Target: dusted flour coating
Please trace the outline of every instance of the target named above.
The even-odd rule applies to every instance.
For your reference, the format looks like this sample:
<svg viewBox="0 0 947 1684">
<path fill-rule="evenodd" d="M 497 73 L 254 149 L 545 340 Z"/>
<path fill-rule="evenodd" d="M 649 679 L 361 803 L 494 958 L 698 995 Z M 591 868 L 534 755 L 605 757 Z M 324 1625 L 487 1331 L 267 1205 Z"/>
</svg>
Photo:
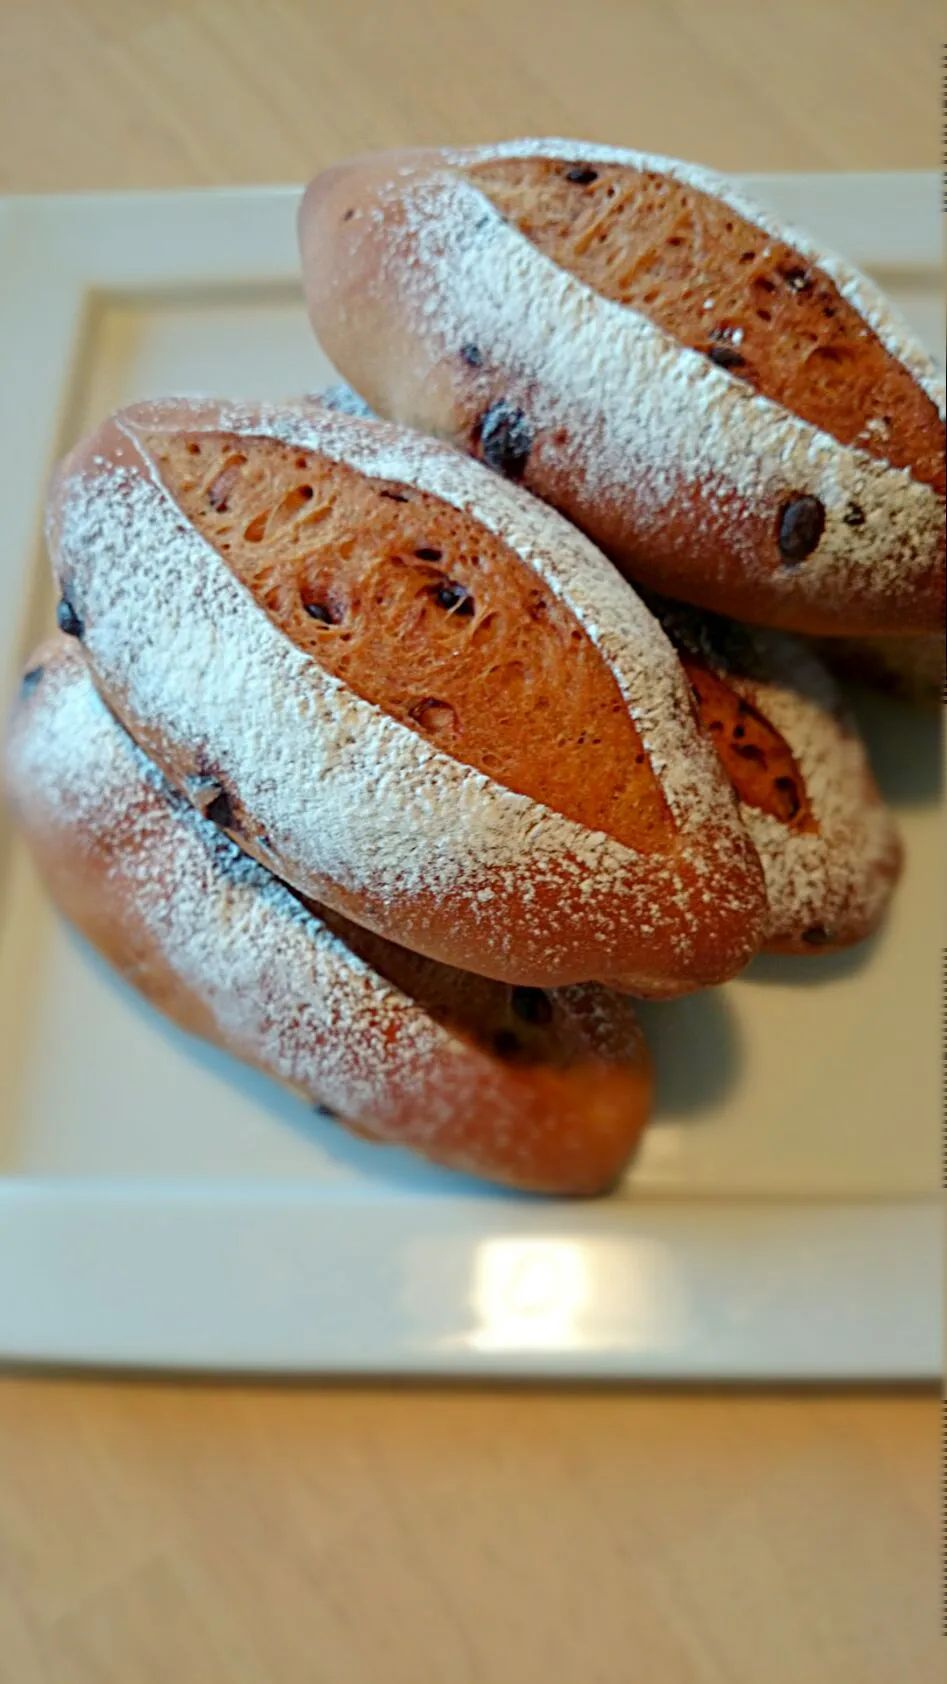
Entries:
<svg viewBox="0 0 947 1684">
<path fill-rule="evenodd" d="M 604 832 L 631 848 L 649 851 L 666 843 L 669 812 L 617 683 L 598 649 L 566 607 L 508 545 L 449 505 L 405 481 L 385 482 L 311 451 L 285 448 L 281 441 L 225 432 L 172 434 L 159 430 L 138 438 L 188 522 L 224 557 L 231 572 L 289 641 L 349 690 L 447 755 L 589 829 Z"/>
<path fill-rule="evenodd" d="M 528 486 L 580 525 L 634 578 L 658 590 L 749 619 L 815 632 L 932 631 L 943 619 L 944 499 L 930 484 L 804 421 L 698 350 L 683 345 L 639 310 L 611 301 L 553 261 L 502 215 L 476 181 L 476 170 L 494 160 L 523 157 L 662 170 L 706 193 L 716 193 L 775 240 L 788 232 L 708 173 L 649 156 L 565 141 L 537 141 L 438 153 L 410 153 L 334 171 L 311 186 L 302 216 L 302 242 L 311 314 L 322 343 L 376 411 L 442 435 Z M 927 396 L 942 422 L 944 394 L 933 364 L 894 311 L 864 277 L 793 233 L 802 262 L 817 265 Z"/>
<path fill-rule="evenodd" d="M 696 729 L 690 696 L 671 646 L 644 607 L 594 547 L 543 506 L 452 450 L 414 434 L 330 412 L 318 404 L 285 408 L 170 404 L 141 406 L 110 423 L 63 465 L 50 507 L 50 543 L 61 591 L 78 620 L 96 683 L 132 734 L 179 788 L 296 888 L 418 951 L 508 980 L 547 987 L 594 978 L 641 992 L 672 992 L 733 973 L 754 951 L 764 907 L 760 868 L 713 754 Z M 461 764 L 350 690 L 283 635 L 171 497 L 142 441 L 161 430 L 281 440 L 290 449 L 318 452 L 387 484 L 408 483 L 442 500 L 504 541 L 568 609 L 606 660 L 668 807 L 667 844 L 643 855 Z"/>
<path fill-rule="evenodd" d="M 775 242 L 791 245 L 806 262 L 825 273 L 880 340 L 888 352 L 909 371 L 936 406 L 942 418 L 945 412 L 944 384 L 930 356 L 893 302 L 864 274 L 842 256 L 812 240 L 806 232 L 782 222 L 731 180 L 705 167 L 655 154 L 557 138 L 517 141 L 464 149 L 448 149 L 444 154 L 451 163 L 464 168 L 506 159 L 535 158 L 556 161 L 579 156 L 588 164 L 612 164 L 666 176 L 705 195 L 717 198 Z"/>
<path fill-rule="evenodd" d="M 738 709 L 743 702 L 768 725 L 772 742 L 755 738 L 751 719 L 735 728 L 745 741 L 736 744 L 734 783 L 745 822 L 763 862 L 771 915 L 764 946 L 773 951 L 812 953 L 831 951 L 862 939 L 879 925 L 901 870 L 902 850 L 893 816 L 879 796 L 865 746 L 828 670 L 804 642 L 780 631 L 741 626 L 681 605 L 651 598 L 654 610 L 678 649 L 699 695 L 703 670 L 719 678 Z M 725 709 L 715 709 L 713 696 L 700 714 L 715 743 Z M 767 799 L 767 776 L 783 783 L 792 797 L 787 808 Z M 741 748 L 751 756 L 742 779 L 738 759 Z M 788 765 L 778 752 L 780 744 L 791 758 Z"/>
<path fill-rule="evenodd" d="M 331 915 L 332 928 L 176 794 L 102 704 L 77 647 L 62 638 L 39 649 L 24 680 L 7 747 L 7 780 L 14 804 L 53 896 L 83 932 L 134 985 L 183 1027 L 217 1043 L 345 1119 L 356 1131 L 408 1146 L 439 1163 L 542 1192 L 598 1192 L 615 1182 L 647 1117 L 651 1079 L 646 1050 L 629 1002 L 588 985 L 536 997 L 454 972 L 402 952 Z M 409 992 L 386 979 L 386 972 L 407 982 Z"/>
</svg>

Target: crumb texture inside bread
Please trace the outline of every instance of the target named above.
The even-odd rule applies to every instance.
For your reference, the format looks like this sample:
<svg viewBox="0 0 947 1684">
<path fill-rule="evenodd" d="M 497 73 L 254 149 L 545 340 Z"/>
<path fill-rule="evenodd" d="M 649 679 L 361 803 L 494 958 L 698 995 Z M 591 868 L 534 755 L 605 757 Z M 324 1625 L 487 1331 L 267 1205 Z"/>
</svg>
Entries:
<svg viewBox="0 0 947 1684">
<path fill-rule="evenodd" d="M 610 301 L 632 307 L 669 334 L 812 425 L 884 462 L 909 470 L 914 478 L 945 495 L 944 425 L 930 399 L 823 271 L 712 196 L 665 175 L 624 165 L 527 157 L 492 159 L 469 166 L 464 173 L 540 251 Z"/>
<path fill-rule="evenodd" d="M 818 832 L 802 773 L 787 742 L 764 715 L 698 657 L 681 651 L 681 661 L 692 688 L 702 725 L 709 732 L 725 771 L 740 801 L 775 818 L 795 832 L 812 833 Z"/>
<path fill-rule="evenodd" d="M 672 817 L 613 673 L 574 616 L 513 551 L 472 517 L 407 484 L 382 482 L 318 454 L 270 438 L 222 433 L 153 432 L 141 440 L 180 507 L 287 637 L 351 690 L 456 759 L 515 791 L 643 853 L 661 849 L 673 827 Z"/>
</svg>

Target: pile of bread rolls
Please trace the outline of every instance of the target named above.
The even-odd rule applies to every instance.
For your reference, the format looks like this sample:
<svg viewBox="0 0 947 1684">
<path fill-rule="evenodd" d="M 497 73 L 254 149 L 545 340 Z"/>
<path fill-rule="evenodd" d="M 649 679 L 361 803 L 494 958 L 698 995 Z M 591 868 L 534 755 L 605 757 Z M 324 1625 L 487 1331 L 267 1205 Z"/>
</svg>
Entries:
<svg viewBox="0 0 947 1684">
<path fill-rule="evenodd" d="M 879 924 L 901 867 L 900 842 L 824 656 L 928 693 L 938 688 L 944 614 L 945 398 L 930 360 L 873 285 L 704 170 L 584 143 L 532 141 L 468 150 L 383 154 L 330 169 L 307 189 L 300 221 L 304 278 L 315 332 L 358 398 L 277 405 L 165 400 L 119 412 L 61 463 L 51 488 L 47 539 L 59 594 L 57 635 L 30 659 L 13 713 L 5 758 L 8 789 L 53 898 L 114 967 L 177 1022 L 285 1082 L 356 1131 L 519 1189 L 590 1195 L 616 1183 L 647 1121 L 653 1084 L 630 996 L 666 997 L 725 982 L 762 949 L 813 956 L 862 939 Z"/>
</svg>

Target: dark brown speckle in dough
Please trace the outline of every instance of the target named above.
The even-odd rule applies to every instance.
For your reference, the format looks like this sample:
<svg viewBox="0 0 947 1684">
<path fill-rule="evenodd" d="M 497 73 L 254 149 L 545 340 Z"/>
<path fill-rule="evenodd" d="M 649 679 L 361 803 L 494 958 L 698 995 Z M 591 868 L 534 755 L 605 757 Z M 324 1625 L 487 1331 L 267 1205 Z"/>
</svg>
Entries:
<svg viewBox="0 0 947 1684">
<path fill-rule="evenodd" d="M 59 630 L 66 635 L 78 638 L 82 637 L 84 628 L 82 620 L 75 608 L 64 594 L 57 605 L 56 614 L 56 619 Z"/>
<path fill-rule="evenodd" d="M 833 932 L 820 923 L 809 927 L 803 932 L 802 940 L 807 946 L 815 948 L 822 947 L 831 943 L 834 938 Z"/>
<path fill-rule="evenodd" d="M 234 825 L 232 808 L 229 796 L 222 789 L 204 810 L 204 816 L 211 822 L 223 829 L 233 829 Z"/>
<path fill-rule="evenodd" d="M 707 353 L 710 361 L 725 369 L 735 369 L 746 365 L 746 358 L 733 346 L 723 343 L 711 345 Z"/>
<path fill-rule="evenodd" d="M 472 617 L 475 611 L 474 599 L 462 584 L 454 581 L 447 581 L 437 587 L 435 594 L 435 600 L 440 607 L 460 617 Z"/>
<path fill-rule="evenodd" d="M 479 430 L 481 454 L 484 461 L 491 468 L 514 480 L 520 479 L 525 471 L 533 441 L 532 429 L 523 410 L 500 400 L 490 406 L 483 416 Z"/>
<path fill-rule="evenodd" d="M 816 550 L 821 539 L 825 525 L 825 507 L 819 499 L 809 494 L 792 498 L 783 505 L 780 512 L 778 532 L 778 543 L 780 552 L 786 562 L 795 563 L 802 561 Z"/>
<path fill-rule="evenodd" d="M 329 626 L 336 624 L 335 618 L 331 610 L 325 604 L 314 601 L 303 602 L 304 610 L 308 616 L 320 625 Z"/>
</svg>

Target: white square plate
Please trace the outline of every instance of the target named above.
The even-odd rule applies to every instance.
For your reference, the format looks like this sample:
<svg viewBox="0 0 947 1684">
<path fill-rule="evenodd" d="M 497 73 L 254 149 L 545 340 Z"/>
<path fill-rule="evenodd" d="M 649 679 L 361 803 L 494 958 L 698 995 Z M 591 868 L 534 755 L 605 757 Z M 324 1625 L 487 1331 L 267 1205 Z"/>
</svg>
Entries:
<svg viewBox="0 0 947 1684">
<path fill-rule="evenodd" d="M 0 1355 L 6 1359 L 272 1370 L 667 1377 L 925 1377 L 939 1371 L 938 1157 L 941 840 L 939 723 L 883 702 L 861 703 L 881 782 L 904 824 L 909 866 L 889 924 L 879 939 L 837 959 L 758 961 L 740 981 L 696 999 L 642 1008 L 659 1069 L 659 1112 L 623 1191 L 604 1203 L 549 1203 L 486 1191 L 322 1125 L 297 1101 L 170 1029 L 112 978 L 49 912 L 8 816 L 0 813 Z M 0 680 L 6 694 L 29 643 L 49 621 L 51 602 L 40 535 L 42 485 L 51 462 L 73 438 L 118 404 L 168 391 L 280 397 L 320 386 L 332 372 L 307 331 L 296 274 L 294 189 L 0 201 L 0 498 L 7 534 L 1 559 Z M 756 178 L 752 190 L 875 273 L 936 352 L 944 344 L 938 184 L 933 175 Z"/>
</svg>

